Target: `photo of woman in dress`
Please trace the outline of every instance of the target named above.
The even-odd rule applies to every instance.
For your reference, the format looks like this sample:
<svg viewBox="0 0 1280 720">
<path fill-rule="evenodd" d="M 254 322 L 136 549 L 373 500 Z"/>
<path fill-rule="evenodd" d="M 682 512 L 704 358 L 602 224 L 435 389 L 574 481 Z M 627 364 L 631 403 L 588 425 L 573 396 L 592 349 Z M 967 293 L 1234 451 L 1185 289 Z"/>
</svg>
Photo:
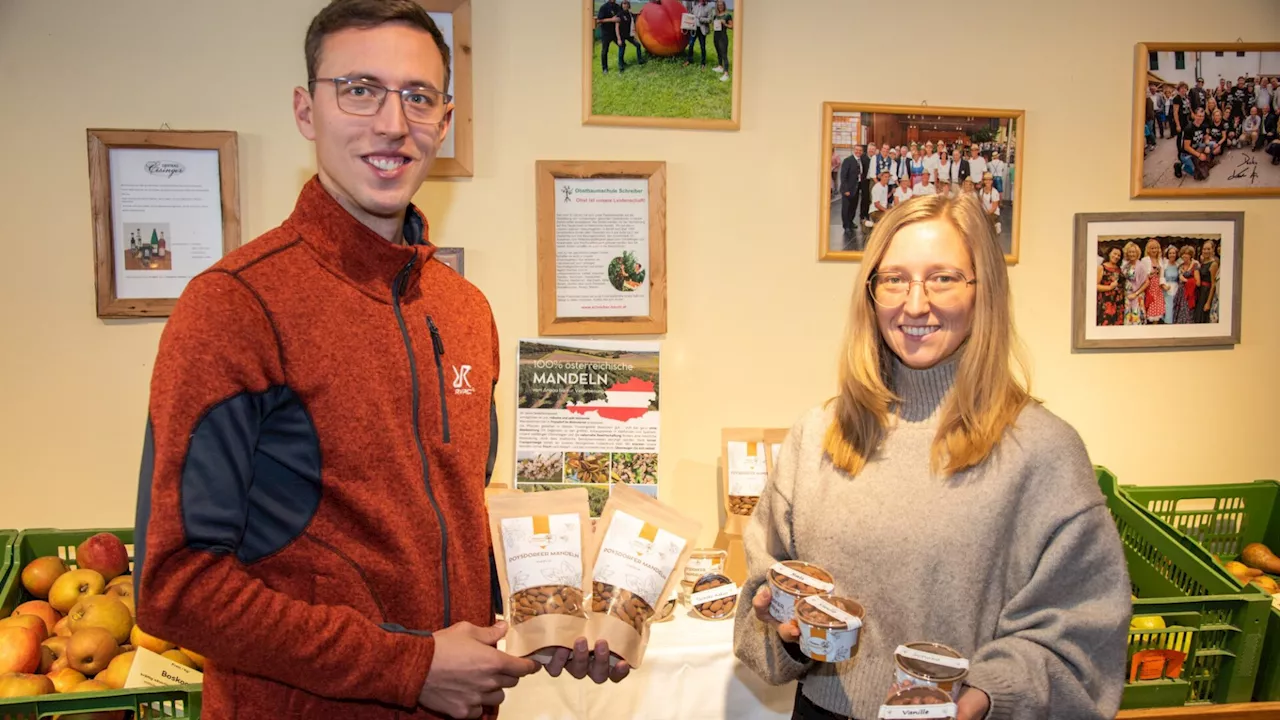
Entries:
<svg viewBox="0 0 1280 720">
<path fill-rule="evenodd" d="M 1107 254 L 1107 259 L 1098 266 L 1097 294 L 1097 326 L 1117 326 L 1123 324 L 1122 309 L 1124 305 L 1124 290 L 1121 280 L 1120 264 L 1122 253 L 1119 248 L 1113 246 Z"/>
<path fill-rule="evenodd" d="M 1174 324 L 1175 318 L 1176 297 L 1179 293 L 1180 287 L 1179 277 L 1180 271 L 1180 263 L 1177 243 L 1170 243 L 1165 251 L 1162 266 L 1162 285 L 1165 295 L 1165 309 L 1164 324 Z"/>
<path fill-rule="evenodd" d="M 1162 283 L 1164 269 L 1160 243 L 1154 238 L 1150 238 L 1145 247 L 1146 260 L 1149 266 L 1149 279 L 1145 293 L 1146 324 L 1160 324 L 1164 323 L 1165 307 L 1165 292 Z"/>
<path fill-rule="evenodd" d="M 1145 262 L 1138 245 L 1131 241 L 1124 245 L 1124 262 L 1121 269 L 1125 280 L 1125 294 L 1126 300 L 1123 325 L 1145 325 L 1145 312 L 1144 305 L 1146 288 L 1148 283 L 1150 270 L 1149 263 Z"/>
<path fill-rule="evenodd" d="M 1196 299 L 1193 311 L 1193 322 L 1198 323 L 1217 322 L 1216 313 L 1216 288 L 1218 272 L 1218 262 L 1215 245 L 1212 240 L 1206 240 L 1201 247 L 1199 281 L 1196 293 Z"/>
</svg>

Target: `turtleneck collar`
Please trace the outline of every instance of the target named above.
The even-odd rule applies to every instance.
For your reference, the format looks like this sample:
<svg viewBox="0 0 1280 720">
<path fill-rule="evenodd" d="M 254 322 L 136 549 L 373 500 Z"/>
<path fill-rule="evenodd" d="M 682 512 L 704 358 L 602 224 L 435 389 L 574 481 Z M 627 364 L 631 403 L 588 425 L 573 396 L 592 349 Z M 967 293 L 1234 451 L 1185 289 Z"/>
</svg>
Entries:
<svg viewBox="0 0 1280 720">
<path fill-rule="evenodd" d="M 926 369 L 914 369 L 906 365 L 893 353 L 888 353 L 892 369 L 892 389 L 901 399 L 901 403 L 895 410 L 900 422 L 919 424 L 936 424 L 940 409 L 953 385 L 962 350 L 960 349 L 938 364 Z"/>
<path fill-rule="evenodd" d="M 421 271 L 436 250 L 428 240 L 428 226 L 425 216 L 412 204 L 408 205 L 403 231 L 406 244 L 392 244 L 352 216 L 321 184 L 318 176 L 313 176 L 300 192 L 295 209 L 285 223 L 297 231 L 303 242 L 314 250 L 319 262 L 332 272 L 372 298 L 389 303 L 393 300 L 393 286 L 399 277 L 403 296 L 411 294 Z"/>
</svg>

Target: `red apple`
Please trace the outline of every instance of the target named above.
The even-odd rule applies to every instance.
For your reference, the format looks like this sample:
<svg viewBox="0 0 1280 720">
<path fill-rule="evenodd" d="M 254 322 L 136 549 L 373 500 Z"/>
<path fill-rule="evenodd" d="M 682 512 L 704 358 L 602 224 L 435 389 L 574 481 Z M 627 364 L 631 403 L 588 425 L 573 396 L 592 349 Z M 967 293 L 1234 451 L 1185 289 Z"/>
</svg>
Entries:
<svg viewBox="0 0 1280 720">
<path fill-rule="evenodd" d="M 106 582 L 129 572 L 129 559 L 125 545 L 120 539 L 111 533 L 101 532 L 90 537 L 77 546 L 75 559 L 79 568 L 94 570 L 100 573 Z"/>
<path fill-rule="evenodd" d="M 42 599 L 46 599 L 50 589 L 57 578 L 68 571 L 68 567 L 62 559 L 56 556 L 45 556 L 34 559 L 24 567 L 21 576 L 21 581 L 24 587 L 32 596 Z"/>
<path fill-rule="evenodd" d="M 41 645 L 36 633 L 26 627 L 9 626 L 0 628 L 0 673 L 33 673 L 39 668 L 41 657 Z"/>
<path fill-rule="evenodd" d="M 673 56 L 685 50 L 687 45 L 687 36 L 681 31 L 681 17 L 688 11 L 680 0 L 651 0 L 643 8 L 636 22 L 636 32 L 642 44 L 651 55 L 667 57 Z"/>
<path fill-rule="evenodd" d="M 11 698 L 53 694 L 55 690 L 52 680 L 44 675 L 12 672 L 0 674 L 0 698 Z"/>
<path fill-rule="evenodd" d="M 23 615 L 0 619 L 0 628 L 7 627 L 22 627 L 27 629 L 34 633 L 38 638 L 38 642 L 43 642 L 48 636 L 48 632 L 43 620 L 34 615 Z"/>
<path fill-rule="evenodd" d="M 63 617 L 46 602 L 42 601 L 28 601 L 17 606 L 12 614 L 16 617 L 20 615 L 34 615 L 40 618 L 44 621 L 48 633 L 52 635 L 54 626 Z"/>
</svg>

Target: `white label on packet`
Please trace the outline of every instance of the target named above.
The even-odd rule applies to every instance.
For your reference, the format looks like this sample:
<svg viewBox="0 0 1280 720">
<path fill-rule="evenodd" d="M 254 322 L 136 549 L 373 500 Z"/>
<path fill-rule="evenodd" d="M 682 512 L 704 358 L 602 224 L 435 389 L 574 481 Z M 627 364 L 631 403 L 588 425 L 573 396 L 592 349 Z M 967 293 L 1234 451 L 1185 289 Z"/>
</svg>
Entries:
<svg viewBox="0 0 1280 720">
<path fill-rule="evenodd" d="M 895 651 L 896 655 L 913 659 L 920 661 L 952 668 L 961 669 L 967 669 L 969 665 L 967 659 L 950 657 L 912 649 L 905 646 L 899 646 Z"/>
<path fill-rule="evenodd" d="M 508 518 L 500 520 L 510 592 L 515 593 L 530 588 L 551 585 L 582 587 L 582 542 L 581 521 L 579 513 L 569 513 Z"/>
<path fill-rule="evenodd" d="M 862 621 L 856 616 L 846 612 L 837 606 L 817 596 L 808 596 L 804 601 L 826 614 L 840 621 L 845 623 L 848 629 L 856 629 L 861 627 Z"/>
<path fill-rule="evenodd" d="M 704 575 L 713 572 L 721 572 L 721 563 L 717 558 L 705 557 L 703 558 L 692 558 L 687 561 L 685 568 L 685 580 L 695 582 Z"/>
<path fill-rule="evenodd" d="M 772 570 L 781 575 L 813 587 L 823 592 L 829 592 L 834 589 L 834 585 L 817 579 L 793 569 L 779 562 L 772 565 Z"/>
<path fill-rule="evenodd" d="M 729 496 L 758 496 L 762 494 L 768 478 L 767 467 L 762 450 L 764 443 L 757 441 L 730 441 L 728 445 L 728 472 Z"/>
<path fill-rule="evenodd" d="M 881 720 L 893 720 L 914 718 L 923 719 L 951 719 L 957 716 L 957 706 L 953 703 L 940 704 L 907 706 L 881 706 L 878 717 Z"/>
<path fill-rule="evenodd" d="M 621 511 L 615 511 L 607 530 L 594 570 L 594 580 L 623 588 L 642 598 L 653 608 L 657 608 L 659 597 L 686 544 L 684 539 Z"/>
<path fill-rule="evenodd" d="M 729 584 L 698 592 L 692 594 L 689 601 L 691 605 L 697 605 L 735 596 L 739 593 L 739 589 L 735 583 Z"/>
</svg>

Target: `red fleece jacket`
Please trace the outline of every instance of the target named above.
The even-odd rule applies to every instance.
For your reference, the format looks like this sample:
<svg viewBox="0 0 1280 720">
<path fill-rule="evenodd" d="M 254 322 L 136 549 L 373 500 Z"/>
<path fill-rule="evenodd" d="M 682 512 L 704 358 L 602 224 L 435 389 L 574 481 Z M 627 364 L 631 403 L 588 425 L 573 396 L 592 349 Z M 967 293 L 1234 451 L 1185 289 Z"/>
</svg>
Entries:
<svg viewBox="0 0 1280 720">
<path fill-rule="evenodd" d="M 430 632 L 464 620 L 483 627 L 493 624 L 489 541 L 483 495 L 497 434 L 492 395 L 500 365 L 496 329 L 488 303 L 476 288 L 432 256 L 424 220 L 412 206 L 405 226 L 408 245 L 392 245 L 355 220 L 313 179 L 303 188 L 293 213 L 283 224 L 228 255 L 188 284 L 163 332 L 154 370 L 138 502 L 138 621 L 146 631 L 205 655 L 204 713 L 207 717 L 240 719 L 437 717 L 417 705 L 435 650 Z"/>
</svg>

